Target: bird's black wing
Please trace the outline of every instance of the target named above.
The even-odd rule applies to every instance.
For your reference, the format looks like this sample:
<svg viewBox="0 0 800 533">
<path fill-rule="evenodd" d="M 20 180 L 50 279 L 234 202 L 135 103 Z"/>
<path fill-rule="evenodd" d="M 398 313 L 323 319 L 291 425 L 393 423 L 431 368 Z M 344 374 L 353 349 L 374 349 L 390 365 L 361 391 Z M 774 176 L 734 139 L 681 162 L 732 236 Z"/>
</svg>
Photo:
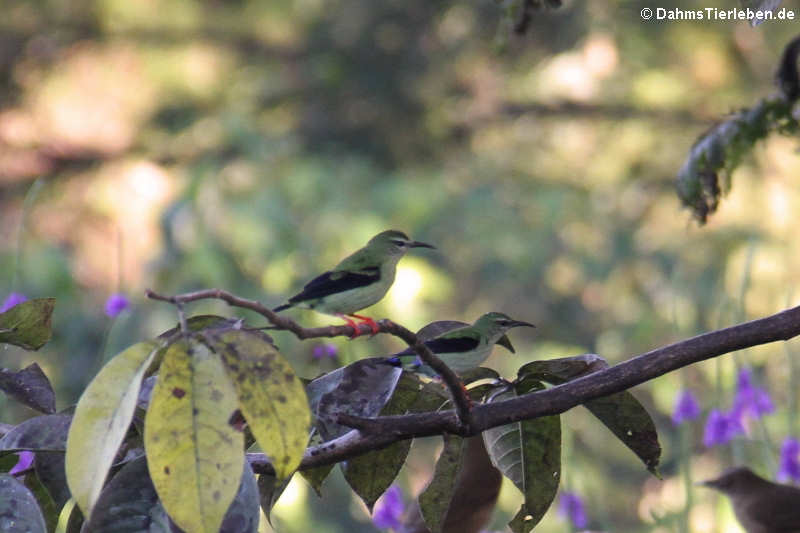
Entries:
<svg viewBox="0 0 800 533">
<path fill-rule="evenodd" d="M 379 267 L 366 267 L 357 272 L 345 271 L 329 271 L 324 273 L 313 279 L 305 285 L 302 291 L 288 300 L 293 304 L 309 300 L 320 298 L 371 284 L 380 280 L 380 271 Z"/>
<path fill-rule="evenodd" d="M 436 338 L 423 343 L 435 354 L 441 354 L 467 352 L 476 348 L 480 342 L 478 338 L 466 337 L 449 337 Z M 415 352 L 410 348 L 392 355 L 398 356 L 415 354 Z"/>
</svg>

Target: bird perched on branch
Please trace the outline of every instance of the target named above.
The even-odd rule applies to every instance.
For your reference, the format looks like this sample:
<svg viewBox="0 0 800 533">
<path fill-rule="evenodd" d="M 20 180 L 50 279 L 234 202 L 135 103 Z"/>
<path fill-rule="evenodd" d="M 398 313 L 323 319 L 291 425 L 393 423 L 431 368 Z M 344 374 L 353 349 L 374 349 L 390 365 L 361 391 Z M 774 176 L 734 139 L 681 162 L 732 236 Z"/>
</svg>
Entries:
<svg viewBox="0 0 800 533">
<path fill-rule="evenodd" d="M 458 373 L 477 367 L 488 358 L 495 344 L 499 344 L 515 354 L 513 346 L 505 333 L 510 329 L 523 326 L 528 327 L 535 327 L 532 323 L 516 320 L 501 312 L 490 312 L 481 316 L 471 325 L 466 324 L 460 327 L 446 331 L 424 342 L 426 346 L 454 371 Z M 408 348 L 389 357 L 388 363 L 398 365 L 411 362 L 416 354 L 412 349 Z M 429 373 L 430 369 L 421 366 L 416 362 L 419 371 Z M 425 329 L 429 326 L 420 331 L 420 336 Z"/>
<path fill-rule="evenodd" d="M 338 316 L 354 329 L 353 339 L 359 335 L 359 324 L 367 323 L 374 333 L 378 333 L 378 327 L 373 319 L 355 313 L 380 301 L 389 290 L 395 279 L 396 265 L 409 249 L 419 247 L 436 248 L 428 243 L 411 240 L 405 233 L 395 230 L 387 230 L 371 238 L 365 246 L 343 260 L 331 270 L 320 275 L 308 282 L 301 292 L 291 297 L 286 304 L 277 307 L 272 310 L 276 312 L 292 307 L 308 308 L 327 314 Z M 357 323 L 353 318 L 362 321 Z"/>
<path fill-rule="evenodd" d="M 774 483 L 761 478 L 746 467 L 734 467 L 718 478 L 700 483 L 700 485 L 718 490 L 730 498 L 735 515 L 747 533 L 800 533 L 800 488 Z"/>
</svg>

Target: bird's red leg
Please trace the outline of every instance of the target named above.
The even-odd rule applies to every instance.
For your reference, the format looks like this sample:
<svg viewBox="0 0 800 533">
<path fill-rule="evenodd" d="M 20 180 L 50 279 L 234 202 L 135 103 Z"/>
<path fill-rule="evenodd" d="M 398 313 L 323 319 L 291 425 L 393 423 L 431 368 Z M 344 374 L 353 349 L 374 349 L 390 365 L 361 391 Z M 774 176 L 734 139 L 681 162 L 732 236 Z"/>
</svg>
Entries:
<svg viewBox="0 0 800 533">
<path fill-rule="evenodd" d="M 357 323 L 346 315 L 341 314 L 337 314 L 338 317 L 345 321 L 347 325 L 354 329 L 354 333 L 350 338 L 351 340 L 361 335 L 360 331 L 359 324 Z"/>
<path fill-rule="evenodd" d="M 380 329 L 378 325 L 372 318 L 360 315 L 354 314 L 349 315 L 360 320 L 365 324 L 369 326 L 372 331 L 373 336 L 378 333 Z"/>
</svg>

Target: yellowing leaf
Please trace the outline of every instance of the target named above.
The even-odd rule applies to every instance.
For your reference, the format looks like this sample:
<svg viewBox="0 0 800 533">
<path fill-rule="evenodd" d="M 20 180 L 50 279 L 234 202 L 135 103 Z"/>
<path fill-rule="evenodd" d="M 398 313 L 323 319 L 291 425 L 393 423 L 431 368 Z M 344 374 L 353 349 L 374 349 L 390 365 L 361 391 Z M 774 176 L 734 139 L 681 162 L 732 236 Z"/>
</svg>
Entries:
<svg viewBox="0 0 800 533">
<path fill-rule="evenodd" d="M 308 442 L 311 419 L 311 415 L 304 387 L 289 364 L 271 342 L 269 337 L 259 332 L 231 329 L 206 331 L 205 338 L 220 355 L 238 395 L 239 406 L 256 441 L 272 462 L 278 479 L 287 478 L 299 465 Z"/>
<path fill-rule="evenodd" d="M 108 362 L 91 382 L 80 398 L 68 434 L 65 462 L 67 481 L 73 497 L 85 516 L 89 517 L 101 491 L 109 469 L 130 425 L 135 410 L 139 389 L 145 372 L 158 350 L 158 344 L 151 341 L 136 344 L 123 351 Z"/>
<path fill-rule="evenodd" d="M 183 339 L 169 346 L 164 356 L 145 420 L 145 447 L 150 475 L 157 492 L 167 512 L 179 527 L 190 533 L 218 533 L 227 510 L 237 493 L 244 466 L 243 433 L 230 423 L 237 409 L 236 393 L 219 358 L 203 344 L 193 339 Z"/>
</svg>

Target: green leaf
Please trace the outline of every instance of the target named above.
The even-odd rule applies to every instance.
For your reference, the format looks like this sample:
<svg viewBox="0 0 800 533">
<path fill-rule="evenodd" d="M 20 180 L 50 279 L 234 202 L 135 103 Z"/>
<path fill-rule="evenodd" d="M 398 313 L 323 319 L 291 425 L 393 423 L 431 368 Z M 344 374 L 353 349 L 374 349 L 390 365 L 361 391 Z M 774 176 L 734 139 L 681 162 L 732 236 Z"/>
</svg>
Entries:
<svg viewBox="0 0 800 533">
<path fill-rule="evenodd" d="M 661 450 L 654 422 L 647 411 L 631 393 L 624 391 L 613 395 L 588 401 L 584 405 L 643 461 L 648 470 L 659 478 L 657 467 L 659 463 Z M 559 384 L 608 368 L 607 362 L 597 354 L 585 354 L 579 356 L 532 362 L 521 367 L 518 372 L 519 380 L 540 380 L 555 384 Z"/>
<path fill-rule="evenodd" d="M 531 420 L 527 420 L 490 429 L 483 432 L 484 443 L 493 464 L 522 491 L 525 501 L 517 516 L 509 525 L 515 533 L 528 532 L 539 522 L 551 504 L 557 492 L 561 473 L 560 457 L 561 441 L 560 416 L 548 416 Z M 507 400 L 531 391 L 530 387 L 520 387 L 518 391 L 511 389 L 491 397 L 490 402 Z M 530 382 L 531 387 L 536 385 Z"/>
<path fill-rule="evenodd" d="M 322 497 L 321 490 L 324 481 L 325 481 L 335 465 L 330 464 L 300 471 L 301 476 L 305 479 L 312 488 L 318 497 Z"/>
<path fill-rule="evenodd" d="M 553 384 L 560 384 L 594 372 L 608 368 L 608 363 L 599 355 L 590 353 L 576 356 L 555 359 L 534 361 L 522 366 L 518 371 L 518 380 L 529 378 Z"/>
<path fill-rule="evenodd" d="M 397 442 L 385 448 L 358 456 L 342 464 L 342 469 L 346 480 L 350 486 L 363 501 L 371 512 L 376 501 L 391 485 L 397 476 L 405 461 L 411 445 L 411 439 Z"/>
<path fill-rule="evenodd" d="M 57 507 L 61 508 L 71 496 L 66 477 L 65 468 L 65 454 L 58 452 L 39 452 L 35 454 L 34 463 L 35 471 L 38 478 L 47 490 Z"/>
<path fill-rule="evenodd" d="M 269 522 L 271 523 L 271 511 L 277 501 L 280 497 L 291 480 L 291 476 L 280 481 L 274 474 L 260 474 L 258 478 L 257 484 L 260 506 Z"/>
<path fill-rule="evenodd" d="M 67 433 L 72 419 L 72 415 L 42 415 L 25 421 L 15 427 L 0 439 L 0 453 L 8 453 L 21 450 L 44 451 L 64 451 L 67 439 Z"/>
<path fill-rule="evenodd" d="M 411 439 L 400 441 L 380 450 L 372 451 L 354 458 L 342 464 L 343 473 L 348 483 L 364 502 L 371 511 L 374 504 L 392 483 L 402 467 L 408 454 L 411 444 Z M 421 383 L 418 378 L 408 373 L 403 373 L 395 389 L 391 399 L 381 411 L 381 415 L 391 415 L 404 414 L 415 404 L 421 388 Z"/>
<path fill-rule="evenodd" d="M 4 533 L 47 533 L 46 525 L 36 499 L 29 489 L 10 475 L 2 474 L 0 478 L 0 527 Z"/>
<path fill-rule="evenodd" d="M 260 515 L 260 492 L 255 475 L 249 463 L 245 461 L 239 489 L 232 503 L 226 513 L 219 533 L 257 533 Z M 286 478 L 286 485 L 290 478 Z"/>
<path fill-rule="evenodd" d="M 475 367 L 459 374 L 461 381 L 466 385 L 483 380 L 496 380 L 500 379 L 499 373 L 492 369 L 483 367 Z"/>
<path fill-rule="evenodd" d="M 4 368 L 0 369 L 0 389 L 13 399 L 35 410 L 48 414 L 55 414 L 55 396 L 49 380 L 36 362 L 19 371 L 14 372 Z"/>
<path fill-rule="evenodd" d="M 731 175 L 740 163 L 752 150 L 756 143 L 774 132 L 785 134 L 797 134 L 798 122 L 792 115 L 794 102 L 783 95 L 773 95 L 766 98 L 758 100 L 753 107 L 742 109 L 730 115 L 702 134 L 695 142 L 677 176 L 677 192 L 684 205 L 690 208 L 695 216 L 701 224 L 706 222 L 708 216 L 716 211 L 726 184 L 722 178 L 726 179 L 729 185 Z M 796 73 L 796 55 L 784 54 L 784 60 L 787 55 L 791 56 L 790 69 Z M 782 67 L 778 73 L 785 71 Z"/>
<path fill-rule="evenodd" d="M 25 476 L 24 483 L 34 496 L 38 504 L 46 524 L 47 531 L 54 531 L 58 520 L 58 509 L 49 492 L 42 482 L 41 482 L 36 473 L 30 473 Z"/>
<path fill-rule="evenodd" d="M 42 298 L 25 301 L 0 314 L 0 343 L 12 344 L 28 350 L 37 350 L 50 340 L 52 333 L 51 319 L 55 303 L 55 298 Z"/>
<path fill-rule="evenodd" d="M 592 400 L 585 403 L 585 407 L 607 427 L 630 449 L 641 459 L 649 471 L 657 477 L 661 477 L 657 468 L 660 461 L 661 448 L 654 422 L 642 404 L 629 392 L 625 391 L 613 395 Z"/>
<path fill-rule="evenodd" d="M 67 441 L 66 466 L 67 481 L 73 497 L 85 516 L 90 516 L 118 450 L 127 432 L 133 417 L 142 380 L 146 370 L 159 350 L 159 344 L 151 341 L 134 344 L 110 360 L 95 377 L 83 393 L 77 405 Z"/>
<path fill-rule="evenodd" d="M 529 512 L 526 504 L 523 504 L 513 518 L 508 524 L 513 533 L 526 533 L 534 529 L 537 522 L 536 518 L 533 514 Z"/>
<path fill-rule="evenodd" d="M 143 456 L 127 463 L 109 482 L 102 491 L 95 505 L 95 509 L 87 523 L 86 530 L 95 533 L 170 533 L 169 518 L 160 502 L 149 475 L 146 460 Z"/>
<path fill-rule="evenodd" d="M 302 470 L 298 472 L 309 484 L 314 490 L 318 497 L 321 497 L 321 488 L 323 483 L 330 473 L 335 465 L 334 464 L 330 464 L 314 468 Z M 308 446 L 322 444 L 322 438 L 318 432 L 314 432 Z M 269 517 L 269 512 L 265 510 L 267 517 Z M 262 509 L 263 507 L 263 493 L 262 495 Z"/>
<path fill-rule="evenodd" d="M 444 434 L 444 447 L 437 461 L 434 474 L 428 485 L 418 497 L 420 510 L 425 522 L 431 533 L 440 533 L 453 497 L 457 479 L 460 471 L 466 447 L 467 440 L 454 435 Z"/>
<path fill-rule="evenodd" d="M 19 461 L 19 456 L 15 454 L 11 453 L 0 453 L 0 473 L 6 473 L 10 471 Z"/>
<path fill-rule="evenodd" d="M 429 412 L 436 411 L 450 407 L 451 403 L 449 393 L 442 383 L 438 381 L 430 381 L 423 384 L 417 375 L 411 372 L 404 371 L 403 376 L 403 380 L 414 380 L 419 388 L 414 402 L 409 410 L 414 413 Z"/>
<path fill-rule="evenodd" d="M 271 342 L 270 338 L 260 332 L 230 329 L 203 332 L 205 337 L 215 351 L 220 355 L 226 371 L 236 391 L 241 411 L 258 444 L 270 459 L 279 479 L 287 478 L 299 466 L 309 438 L 311 415 L 304 387 L 289 364 Z"/>
<path fill-rule="evenodd" d="M 145 447 L 151 479 L 166 510 L 178 526 L 193 533 L 217 533 L 227 509 L 235 497 L 242 476 L 244 460 L 243 433 L 228 423 L 238 410 L 236 392 L 220 360 L 205 344 L 193 339 L 183 339 L 169 346 L 164 357 L 145 420 Z"/>
<path fill-rule="evenodd" d="M 508 385 L 502 382 L 495 384 L 482 384 L 468 389 L 468 394 L 471 400 L 475 403 L 480 403 L 496 391 Z"/>
<path fill-rule="evenodd" d="M 344 434 L 353 429 L 337 424 L 337 416 L 342 413 L 362 417 L 373 417 L 378 415 L 391 396 L 402 373 L 400 368 L 385 364 L 385 358 L 370 358 L 360 360 L 342 368 L 330 372 L 310 382 L 306 388 L 312 411 L 315 416 L 315 424 L 324 440 L 331 440 Z"/>
<path fill-rule="evenodd" d="M 141 457 L 127 463 L 109 482 L 103 490 L 95 507 L 95 511 L 86 527 L 86 531 L 93 533 L 169 533 L 174 530 L 170 527 L 170 520 L 158 497 L 149 474 L 146 459 Z M 245 469 L 237 495 L 226 513 L 219 533 L 255 533 L 258 525 L 258 494 L 252 470 L 246 462 Z"/>
</svg>

